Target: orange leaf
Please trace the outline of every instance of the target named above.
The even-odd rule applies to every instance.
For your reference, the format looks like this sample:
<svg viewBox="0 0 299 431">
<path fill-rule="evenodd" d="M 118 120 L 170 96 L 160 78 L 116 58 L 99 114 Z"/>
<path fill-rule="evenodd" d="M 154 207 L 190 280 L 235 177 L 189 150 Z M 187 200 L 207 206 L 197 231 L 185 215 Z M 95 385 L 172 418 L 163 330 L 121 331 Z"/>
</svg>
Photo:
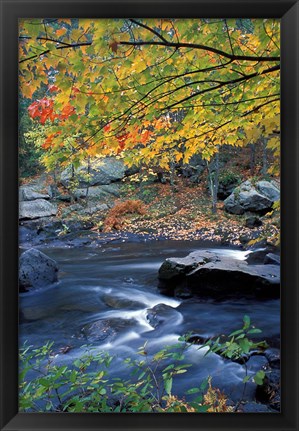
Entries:
<svg viewBox="0 0 299 431">
<path fill-rule="evenodd" d="M 57 36 L 61 36 L 65 34 L 67 31 L 67 29 L 65 28 L 61 28 L 62 29 L 58 29 L 56 32 Z"/>
</svg>

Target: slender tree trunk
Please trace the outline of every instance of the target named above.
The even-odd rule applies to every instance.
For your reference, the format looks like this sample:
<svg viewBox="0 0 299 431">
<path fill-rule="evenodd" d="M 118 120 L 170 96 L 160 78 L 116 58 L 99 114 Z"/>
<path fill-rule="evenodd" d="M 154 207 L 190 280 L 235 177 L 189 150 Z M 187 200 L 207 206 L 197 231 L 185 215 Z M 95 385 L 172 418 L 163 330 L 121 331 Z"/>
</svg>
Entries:
<svg viewBox="0 0 299 431">
<path fill-rule="evenodd" d="M 216 214 L 217 210 L 217 199 L 219 180 L 219 151 L 218 151 L 215 156 L 215 168 L 212 172 L 210 168 L 209 162 L 207 162 L 208 176 L 210 193 L 211 195 L 211 200 L 212 204 L 211 209 L 213 214 Z"/>
<path fill-rule="evenodd" d="M 91 167 L 90 162 L 90 156 L 88 156 L 87 174 L 88 176 L 87 181 L 88 179 L 87 184 L 86 195 L 86 199 L 87 199 L 89 191 L 90 183 L 90 171 Z"/>
<path fill-rule="evenodd" d="M 174 180 L 175 172 L 175 166 L 174 162 L 171 162 L 170 165 L 170 184 L 173 188 L 175 184 Z"/>
<path fill-rule="evenodd" d="M 262 148 L 263 152 L 262 159 L 262 175 L 265 176 L 267 175 L 268 167 L 268 163 L 267 144 L 267 140 L 264 138 L 262 138 Z"/>
<path fill-rule="evenodd" d="M 52 172 L 53 180 L 53 184 L 54 185 L 50 186 L 52 195 L 52 197 L 55 201 L 57 198 L 57 180 L 56 169 L 55 167 L 53 171 Z"/>
<path fill-rule="evenodd" d="M 255 143 L 251 143 L 253 144 L 250 144 L 250 150 L 251 148 L 250 155 L 250 166 L 251 176 L 254 176 L 256 163 L 256 147 Z"/>
</svg>

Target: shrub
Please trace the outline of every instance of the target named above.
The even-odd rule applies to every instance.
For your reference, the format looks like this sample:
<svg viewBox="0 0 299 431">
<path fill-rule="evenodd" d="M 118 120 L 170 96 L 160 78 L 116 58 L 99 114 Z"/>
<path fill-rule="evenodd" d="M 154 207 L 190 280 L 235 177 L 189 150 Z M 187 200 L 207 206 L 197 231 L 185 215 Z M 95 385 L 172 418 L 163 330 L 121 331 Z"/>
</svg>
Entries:
<svg viewBox="0 0 299 431">
<path fill-rule="evenodd" d="M 136 213 L 142 215 L 146 214 L 145 204 L 140 200 L 127 200 L 122 202 L 117 203 L 108 213 L 106 218 L 104 222 L 104 231 L 109 232 L 114 229 L 118 230 L 122 229 L 124 222 L 124 216 L 128 214 L 132 214 Z"/>
<path fill-rule="evenodd" d="M 211 406 L 203 401 L 204 392 L 207 385 L 206 381 L 198 388 L 192 388 L 190 393 L 200 392 L 196 399 L 188 403 L 172 394 L 172 382 L 176 375 L 187 372 L 188 364 L 181 364 L 184 358 L 184 350 L 188 348 L 187 344 L 181 342 L 175 345 L 166 347 L 150 358 L 144 344 L 137 352 L 142 356 L 141 360 L 133 360 L 129 358 L 124 360 L 130 371 L 130 378 L 125 381 L 119 378 L 109 379 L 108 371 L 114 357 L 107 353 L 92 354 L 92 351 L 75 360 L 71 366 L 55 365 L 55 355 L 51 350 L 54 343 L 48 343 L 40 348 L 33 350 L 25 344 L 20 352 L 19 407 L 21 412 L 40 412 L 45 411 L 68 412 L 162 412 L 206 412 Z"/>
<path fill-rule="evenodd" d="M 240 176 L 236 173 L 232 171 L 227 170 L 222 172 L 221 172 L 219 176 L 219 184 L 222 184 L 223 186 L 227 186 L 231 184 L 239 184 L 241 180 Z"/>
<path fill-rule="evenodd" d="M 248 373 L 247 362 L 250 356 L 250 352 L 253 350 L 263 352 L 268 346 L 265 341 L 254 342 L 249 337 L 252 335 L 261 333 L 262 331 L 251 324 L 250 316 L 245 315 L 243 318 L 243 327 L 231 333 L 224 341 L 220 341 L 220 336 L 215 340 L 210 339 L 202 346 L 199 348 L 208 347 L 209 349 L 206 354 L 209 354 L 210 352 L 217 353 L 224 357 L 240 363 L 244 366 L 244 373 L 243 384 L 244 382 L 243 394 L 244 396 L 246 387 L 248 381 L 252 381 L 257 385 L 262 385 L 265 377 L 265 373 L 262 369 L 251 375 Z M 220 407 L 223 408 L 219 396 L 222 396 L 216 390 L 213 395 L 217 397 L 218 404 L 215 405 L 212 401 L 213 397 L 208 397 L 204 400 L 211 403 L 214 408 Z M 241 398 L 233 410 L 236 412 L 242 400 Z"/>
<path fill-rule="evenodd" d="M 212 387 L 210 375 L 198 386 L 190 388 L 185 394 L 195 396 L 189 401 L 177 397 L 172 391 L 173 381 L 177 375 L 186 373 L 191 364 L 183 363 L 185 351 L 193 344 L 188 341 L 190 334 L 179 338 L 178 343 L 164 348 L 153 355 L 149 354 L 146 342 L 137 352 L 143 359 L 123 359 L 129 370 L 129 378 L 125 381 L 119 378 L 109 378 L 109 367 L 115 358 L 105 351 L 95 354 L 85 346 L 81 346 L 87 351 L 69 366 L 56 364 L 56 355 L 52 352 L 53 343 L 48 342 L 42 347 L 33 349 L 25 344 L 20 350 L 19 401 L 19 408 L 21 412 L 41 412 L 45 411 L 68 412 L 96 412 L 100 413 L 115 412 L 178 412 L 182 413 L 191 412 L 226 412 L 237 411 L 242 399 L 233 407 L 227 405 L 227 396 L 216 388 Z M 266 349 L 265 342 L 253 342 L 247 337 L 251 334 L 258 334 L 260 330 L 252 326 L 248 316 L 244 316 L 242 329 L 235 331 L 228 336 L 224 342 L 220 342 L 220 336 L 214 341 L 210 340 L 200 347 L 208 347 L 207 355 L 211 352 L 217 353 L 228 359 L 235 360 L 244 365 L 244 395 L 247 382 L 252 379 L 257 385 L 262 385 L 266 374 L 261 370 L 253 374 L 249 374 L 246 363 L 250 350 Z"/>
</svg>

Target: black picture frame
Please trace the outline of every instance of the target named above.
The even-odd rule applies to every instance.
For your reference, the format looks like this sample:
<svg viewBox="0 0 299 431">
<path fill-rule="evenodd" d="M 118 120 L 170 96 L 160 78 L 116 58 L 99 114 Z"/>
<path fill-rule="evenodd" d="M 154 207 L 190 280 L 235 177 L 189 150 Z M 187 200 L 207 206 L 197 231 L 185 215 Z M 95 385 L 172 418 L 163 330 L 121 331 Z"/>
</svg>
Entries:
<svg viewBox="0 0 299 431">
<path fill-rule="evenodd" d="M 1 85 L 1 152 L 0 156 L 1 170 L 1 314 L 1 424 L 1 430 L 105 430 L 139 431 L 228 430 L 272 430 L 291 431 L 298 429 L 298 309 L 298 218 L 299 130 L 298 106 L 299 46 L 299 1 L 283 0 L 136 0 L 85 1 L 81 0 L 46 1 L 38 0 L 1 0 L 1 52 L 2 56 Z M 281 201 L 282 239 L 281 243 L 282 291 L 281 305 L 282 365 L 282 413 L 236 414 L 154 414 L 150 413 L 132 414 L 18 413 L 18 204 L 18 166 L 17 125 L 18 109 L 17 20 L 25 17 L 75 17 L 98 18 L 121 17 L 221 17 L 280 18 L 282 26 L 281 115 L 282 128 L 281 161 L 282 191 Z"/>
</svg>

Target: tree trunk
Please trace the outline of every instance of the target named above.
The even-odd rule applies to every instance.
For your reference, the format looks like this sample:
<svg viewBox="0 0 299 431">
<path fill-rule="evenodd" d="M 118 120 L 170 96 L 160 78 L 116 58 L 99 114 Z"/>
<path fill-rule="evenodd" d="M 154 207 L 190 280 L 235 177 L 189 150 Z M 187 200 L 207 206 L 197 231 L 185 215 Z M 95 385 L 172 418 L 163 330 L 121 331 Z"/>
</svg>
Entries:
<svg viewBox="0 0 299 431">
<path fill-rule="evenodd" d="M 207 162 L 208 176 L 210 192 L 211 196 L 212 206 L 211 205 L 212 214 L 216 214 L 217 210 L 217 199 L 219 180 L 219 151 L 218 151 L 215 156 L 215 168 L 212 172 L 210 168 L 209 162 Z"/>
<path fill-rule="evenodd" d="M 86 196 L 86 202 L 87 204 L 87 199 L 89 191 L 90 183 L 90 167 L 91 169 L 90 162 L 90 155 L 88 158 L 87 174 L 88 176 L 87 178 L 88 182 L 87 180 Z"/>
<path fill-rule="evenodd" d="M 262 148 L 263 152 L 262 159 L 262 175 L 265 176 L 267 175 L 268 168 L 267 151 L 267 140 L 264 138 L 262 138 Z"/>
<path fill-rule="evenodd" d="M 254 176 L 255 172 L 256 160 L 256 147 L 255 143 L 251 143 L 253 144 L 250 144 L 250 150 L 251 148 L 250 155 L 250 166 L 251 176 Z"/>
</svg>

